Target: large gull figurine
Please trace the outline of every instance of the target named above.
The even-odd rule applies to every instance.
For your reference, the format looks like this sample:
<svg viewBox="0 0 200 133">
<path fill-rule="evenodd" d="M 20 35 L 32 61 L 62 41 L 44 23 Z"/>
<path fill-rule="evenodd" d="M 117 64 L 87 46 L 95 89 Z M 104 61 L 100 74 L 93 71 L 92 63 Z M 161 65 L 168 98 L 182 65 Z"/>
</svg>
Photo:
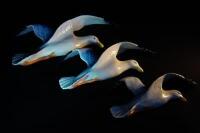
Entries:
<svg viewBox="0 0 200 133">
<path fill-rule="evenodd" d="M 48 37 L 51 35 L 51 30 L 48 28 L 42 25 L 33 25 L 27 26 L 27 28 L 21 32 L 20 31 L 19 35 L 23 35 L 32 31 L 45 43 L 41 46 L 39 51 L 33 54 L 28 56 L 25 54 L 17 54 L 17 55 L 13 57 L 12 62 L 13 65 L 18 65 L 25 66 L 33 64 L 37 62 L 59 56 L 63 56 L 67 55 L 65 59 L 68 59 L 73 56 L 79 54 L 82 60 L 83 58 L 85 62 L 90 65 L 95 62 L 94 61 L 90 62 L 90 61 L 87 62 L 88 57 L 87 52 L 91 57 L 91 50 L 87 49 L 82 50 L 82 48 L 84 48 L 92 44 L 98 44 L 101 48 L 105 46 L 99 41 L 99 40 L 96 36 L 92 35 L 85 36 L 79 37 L 74 34 L 74 31 L 77 31 L 88 25 L 101 24 L 108 24 L 104 19 L 99 17 L 88 15 L 82 15 L 69 20 L 60 25 L 55 32 L 52 37 Z M 85 58 L 83 57 L 87 57 L 87 59 Z"/>
</svg>

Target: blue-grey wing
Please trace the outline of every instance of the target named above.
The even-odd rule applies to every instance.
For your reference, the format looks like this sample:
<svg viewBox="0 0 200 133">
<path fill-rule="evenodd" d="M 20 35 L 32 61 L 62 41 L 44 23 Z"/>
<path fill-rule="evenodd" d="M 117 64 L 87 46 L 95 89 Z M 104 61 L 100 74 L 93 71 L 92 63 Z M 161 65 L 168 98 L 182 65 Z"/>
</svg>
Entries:
<svg viewBox="0 0 200 133">
<path fill-rule="evenodd" d="M 82 49 L 77 49 L 72 51 L 71 53 L 66 56 L 64 60 L 67 60 L 74 57 L 74 56 L 79 55 L 81 59 L 82 60 L 86 63 L 88 67 L 90 67 L 94 65 L 94 64 L 97 60 L 95 55 L 92 49 L 90 48 L 80 48 Z"/>
<path fill-rule="evenodd" d="M 34 25 L 30 25 L 26 26 L 26 28 L 20 32 L 17 36 L 21 36 L 27 34 L 31 32 L 34 32 L 35 35 L 44 42 L 44 43 L 48 41 L 53 34 L 53 30 L 47 26 L 42 24 L 32 24 Z"/>
</svg>

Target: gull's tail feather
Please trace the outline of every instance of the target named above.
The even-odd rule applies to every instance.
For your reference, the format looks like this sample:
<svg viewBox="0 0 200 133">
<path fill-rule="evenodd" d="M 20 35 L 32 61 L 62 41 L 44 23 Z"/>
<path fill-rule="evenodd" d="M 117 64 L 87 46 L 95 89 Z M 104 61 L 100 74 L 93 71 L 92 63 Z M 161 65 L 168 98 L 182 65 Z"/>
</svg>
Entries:
<svg viewBox="0 0 200 133">
<path fill-rule="evenodd" d="M 17 54 L 13 56 L 12 61 L 12 65 L 19 65 L 19 62 L 24 59 L 27 55 L 28 54 Z"/>
<path fill-rule="evenodd" d="M 68 89 L 69 89 L 69 86 L 73 84 L 75 80 L 75 77 L 73 76 L 69 77 L 63 77 L 59 80 L 59 84 L 60 86 L 63 90 Z"/>
<path fill-rule="evenodd" d="M 127 117 L 128 113 L 129 110 L 125 109 L 121 106 L 114 106 L 110 108 L 110 111 L 113 117 L 116 118 L 123 118 Z"/>
</svg>

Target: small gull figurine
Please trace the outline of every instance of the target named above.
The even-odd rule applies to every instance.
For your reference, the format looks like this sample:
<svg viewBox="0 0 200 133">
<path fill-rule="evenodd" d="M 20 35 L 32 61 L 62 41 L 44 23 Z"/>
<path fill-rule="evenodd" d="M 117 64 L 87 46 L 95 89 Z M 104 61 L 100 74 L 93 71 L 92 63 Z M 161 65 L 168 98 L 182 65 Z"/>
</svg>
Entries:
<svg viewBox="0 0 200 133">
<path fill-rule="evenodd" d="M 187 101 L 180 91 L 176 90 L 164 90 L 163 87 L 163 82 L 164 82 L 170 79 L 179 78 L 185 80 L 187 79 L 183 76 L 175 73 L 167 73 L 160 77 L 155 80 L 151 85 L 147 91 L 141 94 L 136 96 L 133 100 L 126 104 L 118 106 L 115 106 L 111 107 L 111 114 L 116 118 L 122 118 L 130 116 L 136 113 L 137 112 L 142 111 L 146 109 L 150 109 L 157 108 L 165 104 L 171 100 L 175 99 L 179 99 L 183 101 Z M 135 86 L 128 86 L 129 83 L 127 81 L 126 86 L 127 84 L 128 89 L 132 90 L 133 94 L 134 92 L 144 88 L 144 86 L 142 82 L 134 82 L 136 80 L 130 80 L 128 81 L 133 83 L 130 83 Z"/>
</svg>

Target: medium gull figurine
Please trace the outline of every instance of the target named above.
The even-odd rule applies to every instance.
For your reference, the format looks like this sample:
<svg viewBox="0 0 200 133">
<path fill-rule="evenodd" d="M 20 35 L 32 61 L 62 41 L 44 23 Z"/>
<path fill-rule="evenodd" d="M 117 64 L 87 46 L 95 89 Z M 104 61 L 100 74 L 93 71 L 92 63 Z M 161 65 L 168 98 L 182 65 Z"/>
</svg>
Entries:
<svg viewBox="0 0 200 133">
<path fill-rule="evenodd" d="M 60 87 L 63 89 L 72 89 L 84 84 L 93 82 L 98 81 L 109 79 L 115 77 L 119 75 L 125 71 L 129 69 L 134 69 L 140 72 L 143 72 L 143 70 L 140 66 L 136 60 L 128 60 L 122 61 L 118 60 L 116 56 L 121 53 L 123 53 L 127 50 L 129 49 L 136 50 L 142 50 L 146 51 L 146 49 L 141 48 L 137 45 L 133 43 L 129 42 L 120 42 L 111 46 L 105 50 L 98 60 L 92 67 L 87 69 L 80 74 L 76 77 L 64 77 L 59 80 Z"/>
<path fill-rule="evenodd" d="M 33 31 L 36 35 L 38 37 L 45 42 L 40 48 L 40 50 L 34 54 L 28 56 L 28 58 L 26 54 L 17 54 L 17 55 L 13 57 L 12 62 L 13 65 L 20 65 L 25 66 L 33 64 L 37 62 L 49 59 L 54 57 L 67 55 L 66 59 L 75 55 L 80 54 L 81 58 L 82 59 L 87 56 L 87 52 L 91 52 L 91 50 L 83 50 L 84 52 L 82 53 L 82 48 L 86 47 L 91 44 L 98 44 L 101 48 L 105 46 L 99 41 L 99 39 L 95 36 L 91 35 L 80 37 L 76 36 L 73 31 L 77 31 L 88 25 L 101 24 L 108 24 L 104 19 L 99 17 L 88 15 L 81 15 L 83 16 L 76 17 L 72 19 L 65 22 L 59 26 L 51 38 L 47 41 L 46 41 L 49 37 L 51 33 L 49 29 L 49 28 L 46 27 L 41 25 L 32 25 L 28 26 L 25 30 L 20 33 L 19 34 L 19 35 L 23 35 L 30 32 L 31 31 Z M 90 61 L 85 63 L 90 64 Z M 83 53 L 86 55 L 82 57 Z M 84 61 L 88 61 L 85 58 Z"/>
<path fill-rule="evenodd" d="M 163 83 L 168 80 L 170 79 L 179 78 L 185 80 L 186 80 L 184 76 L 174 73 L 168 73 L 158 78 L 154 81 L 146 92 L 136 96 L 133 100 L 126 104 L 118 106 L 112 106 L 110 110 L 113 117 L 118 118 L 122 118 L 130 116 L 136 113 L 137 112 L 142 111 L 146 109 L 150 109 L 157 108 L 165 104 L 171 100 L 175 99 L 179 99 L 183 101 L 187 101 L 185 97 L 184 98 L 180 91 L 176 90 L 164 90 L 163 87 Z M 134 86 L 128 86 L 129 82 L 128 84 L 126 83 L 127 86 L 133 93 L 137 90 L 143 89 L 144 86 L 142 82 L 141 81 L 137 82 L 134 81 L 136 80 L 132 80 L 133 81 L 131 84 Z M 130 83 L 131 81 L 131 80 L 129 80 Z"/>
</svg>

